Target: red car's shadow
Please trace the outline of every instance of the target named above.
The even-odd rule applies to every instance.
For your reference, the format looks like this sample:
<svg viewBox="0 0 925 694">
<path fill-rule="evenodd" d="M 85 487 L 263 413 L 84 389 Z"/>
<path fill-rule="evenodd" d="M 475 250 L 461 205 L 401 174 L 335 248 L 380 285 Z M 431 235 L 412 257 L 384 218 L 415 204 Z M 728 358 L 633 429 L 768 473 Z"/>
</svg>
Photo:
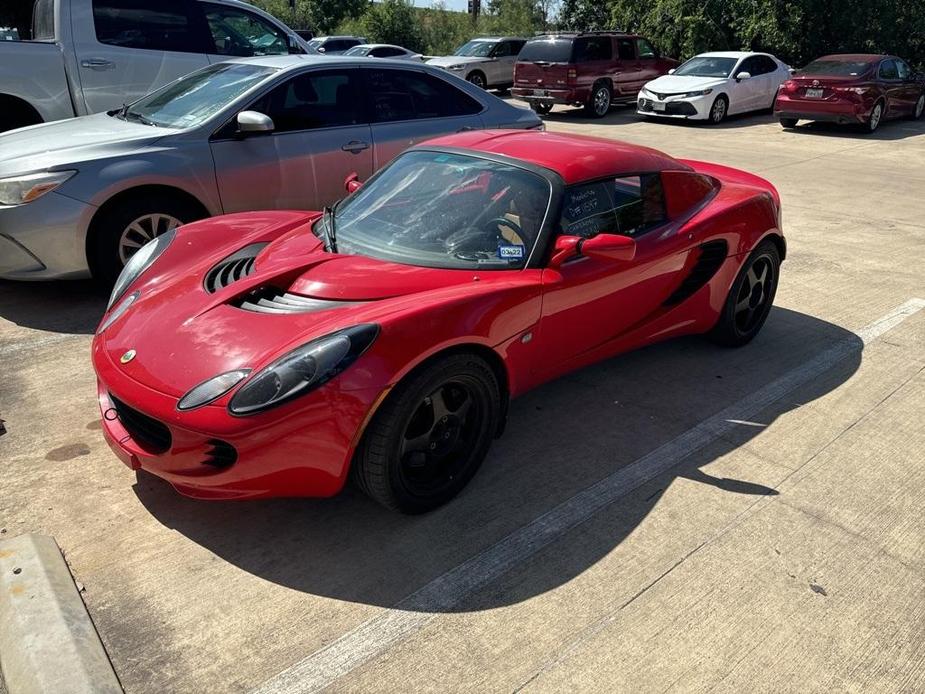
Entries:
<svg viewBox="0 0 925 694">
<path fill-rule="evenodd" d="M 591 367 L 547 385 L 513 402 L 506 434 L 494 446 L 478 475 L 459 497 L 438 511 L 416 518 L 389 513 L 350 488 L 335 499 L 212 503 L 185 500 L 158 478 L 141 473 L 133 489 L 142 503 L 159 521 L 245 571 L 299 591 L 359 603 L 390 606 L 595 483 L 835 345 L 847 346 L 847 355 L 819 379 L 778 400 L 753 421 L 723 435 L 666 473 L 602 510 L 569 537 L 581 540 L 556 543 L 555 561 L 529 562 L 520 568 L 513 589 L 503 580 L 472 598 L 452 602 L 451 611 L 474 611 L 519 602 L 569 581 L 609 553 L 646 517 L 673 479 L 680 476 L 715 486 L 730 494 L 773 494 L 777 491 L 749 479 L 723 479 L 702 471 L 700 467 L 745 444 L 781 415 L 832 390 L 851 376 L 860 363 L 863 344 L 856 335 L 832 324 L 787 309 L 774 309 L 762 333 L 749 347 L 727 351 L 695 337 L 658 345 Z"/>
</svg>

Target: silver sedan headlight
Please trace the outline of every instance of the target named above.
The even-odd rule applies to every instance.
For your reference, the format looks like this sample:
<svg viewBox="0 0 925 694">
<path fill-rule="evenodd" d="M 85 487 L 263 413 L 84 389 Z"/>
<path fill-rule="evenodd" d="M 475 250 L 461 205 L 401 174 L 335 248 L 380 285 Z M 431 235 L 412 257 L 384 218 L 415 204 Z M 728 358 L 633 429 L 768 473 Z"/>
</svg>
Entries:
<svg viewBox="0 0 925 694">
<path fill-rule="evenodd" d="M 78 172 L 74 170 L 59 171 L 38 173 L 11 177 L 0 179 L 0 204 L 7 205 L 17 205 L 30 202 L 55 189 Z"/>
<path fill-rule="evenodd" d="M 167 248 L 173 240 L 176 234 L 176 229 L 172 229 L 150 241 L 140 248 L 128 261 L 125 265 L 116 282 L 109 300 L 107 310 L 123 295 L 126 290 L 142 273 L 148 269 Z"/>
<path fill-rule="evenodd" d="M 446 69 L 452 71 L 456 71 L 463 70 L 466 66 L 462 64 L 457 64 L 455 65 L 451 65 L 446 67 Z"/>
</svg>

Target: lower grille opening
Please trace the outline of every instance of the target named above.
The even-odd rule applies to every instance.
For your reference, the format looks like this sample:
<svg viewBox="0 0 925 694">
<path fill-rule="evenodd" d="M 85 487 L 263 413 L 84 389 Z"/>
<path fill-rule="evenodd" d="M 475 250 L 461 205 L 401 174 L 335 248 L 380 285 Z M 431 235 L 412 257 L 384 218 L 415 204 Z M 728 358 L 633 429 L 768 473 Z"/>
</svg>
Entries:
<svg viewBox="0 0 925 694">
<path fill-rule="evenodd" d="M 129 406 L 110 393 L 109 397 L 122 425 L 134 440 L 152 452 L 158 454 L 165 453 L 170 449 L 172 441 L 171 433 L 167 426 Z"/>
<path fill-rule="evenodd" d="M 212 466 L 221 469 L 229 467 L 235 463 L 237 459 L 237 451 L 231 444 L 217 439 L 210 439 L 207 443 L 210 449 L 206 451 L 206 457 L 203 461 L 204 464 Z"/>
</svg>

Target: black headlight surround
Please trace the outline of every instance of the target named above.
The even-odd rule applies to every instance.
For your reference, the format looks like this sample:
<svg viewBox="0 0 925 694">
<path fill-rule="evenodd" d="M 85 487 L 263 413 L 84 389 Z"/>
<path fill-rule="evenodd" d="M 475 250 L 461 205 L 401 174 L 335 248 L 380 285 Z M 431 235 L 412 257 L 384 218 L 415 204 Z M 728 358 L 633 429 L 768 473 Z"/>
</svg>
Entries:
<svg viewBox="0 0 925 694">
<path fill-rule="evenodd" d="M 376 324 L 361 324 L 330 333 L 312 340 L 289 352 L 257 372 L 253 373 L 237 388 L 228 405 L 228 411 L 232 416 L 243 417 L 261 413 L 287 403 L 312 391 L 323 385 L 341 373 L 358 359 L 373 343 L 380 333 L 380 326 Z M 306 353 L 325 342 L 333 341 L 341 337 L 347 337 L 350 342 L 349 348 L 335 363 L 322 372 L 315 372 L 311 378 L 291 390 L 284 397 L 255 405 L 243 406 L 239 403 L 247 396 L 249 387 L 255 387 L 262 379 L 274 374 L 276 369 L 301 353 Z"/>
</svg>

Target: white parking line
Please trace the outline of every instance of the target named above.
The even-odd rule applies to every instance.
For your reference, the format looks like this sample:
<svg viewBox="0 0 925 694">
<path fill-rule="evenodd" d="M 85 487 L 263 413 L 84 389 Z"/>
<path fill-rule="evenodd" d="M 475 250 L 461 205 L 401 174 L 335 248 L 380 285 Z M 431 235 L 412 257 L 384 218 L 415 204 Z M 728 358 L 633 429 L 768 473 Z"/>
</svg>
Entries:
<svg viewBox="0 0 925 694">
<path fill-rule="evenodd" d="M 465 562 L 430 582 L 384 613 L 361 624 L 327 646 L 311 654 L 259 686 L 255 694 L 311 692 L 324 688 L 418 630 L 442 612 L 448 611 L 481 588 L 498 578 L 604 508 L 641 485 L 676 466 L 693 453 L 729 432 L 784 396 L 824 373 L 860 348 L 876 339 L 925 307 L 925 299 L 914 298 L 794 369 L 564 502 Z"/>
</svg>

